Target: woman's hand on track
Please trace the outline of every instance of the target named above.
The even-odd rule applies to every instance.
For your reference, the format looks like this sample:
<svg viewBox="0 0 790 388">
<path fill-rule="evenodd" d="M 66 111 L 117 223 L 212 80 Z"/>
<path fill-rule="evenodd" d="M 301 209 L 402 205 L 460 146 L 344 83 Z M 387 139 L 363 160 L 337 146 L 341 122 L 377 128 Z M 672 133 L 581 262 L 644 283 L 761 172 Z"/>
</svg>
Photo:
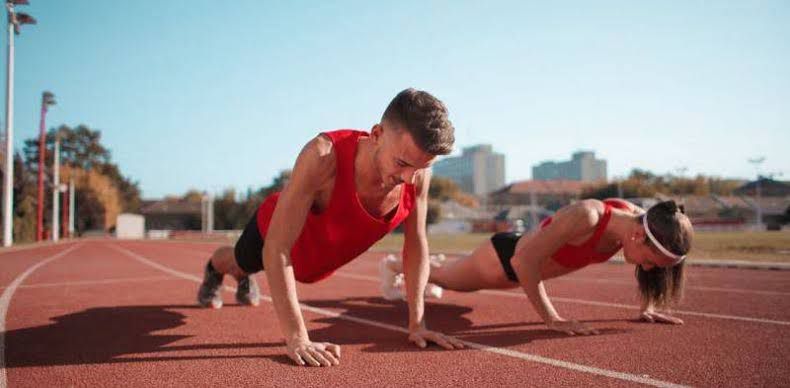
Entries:
<svg viewBox="0 0 790 388">
<path fill-rule="evenodd" d="M 672 316 L 667 313 L 660 313 L 650 309 L 648 310 L 643 310 L 640 315 L 640 319 L 647 322 L 654 323 L 681 324 L 685 323 L 682 319 Z"/>
<path fill-rule="evenodd" d="M 296 340 L 287 343 L 287 352 L 289 357 L 297 364 L 301 366 L 309 365 L 310 366 L 332 366 L 339 365 L 340 353 L 340 346 L 331 343 L 323 342 L 312 342 L 308 340 Z"/>
<path fill-rule="evenodd" d="M 433 342 L 442 347 L 449 350 L 456 349 L 460 349 L 465 347 L 461 341 L 453 337 L 434 331 L 429 330 L 423 327 L 416 330 L 412 330 L 409 334 L 409 341 L 414 343 L 421 348 L 426 348 L 429 342 Z"/>
<path fill-rule="evenodd" d="M 594 335 L 599 334 L 599 331 L 583 323 L 573 320 L 568 321 L 563 319 L 559 319 L 551 322 L 547 325 L 550 329 L 555 331 L 562 332 L 569 335 Z"/>
</svg>

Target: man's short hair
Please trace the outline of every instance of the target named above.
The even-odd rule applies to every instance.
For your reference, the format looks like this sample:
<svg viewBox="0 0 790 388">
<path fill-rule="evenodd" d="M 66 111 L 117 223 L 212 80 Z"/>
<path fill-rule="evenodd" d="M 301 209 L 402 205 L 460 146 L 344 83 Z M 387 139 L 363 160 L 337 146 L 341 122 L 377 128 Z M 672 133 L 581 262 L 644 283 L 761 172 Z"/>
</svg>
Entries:
<svg viewBox="0 0 790 388">
<path fill-rule="evenodd" d="M 447 107 L 438 99 L 425 91 L 409 88 L 400 92 L 390 103 L 383 114 L 382 121 L 387 121 L 405 129 L 410 133 L 414 141 L 424 152 L 434 155 L 446 155 L 452 152 L 454 141 L 454 128 L 448 117 Z"/>
</svg>

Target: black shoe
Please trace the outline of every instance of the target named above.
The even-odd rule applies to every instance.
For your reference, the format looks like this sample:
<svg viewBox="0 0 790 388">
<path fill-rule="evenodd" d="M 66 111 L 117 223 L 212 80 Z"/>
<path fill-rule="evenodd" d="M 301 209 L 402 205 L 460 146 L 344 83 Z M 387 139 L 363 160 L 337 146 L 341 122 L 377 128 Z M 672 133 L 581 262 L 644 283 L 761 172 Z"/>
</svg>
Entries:
<svg viewBox="0 0 790 388">
<path fill-rule="evenodd" d="M 260 303 L 260 299 L 259 288 L 252 274 L 247 276 L 238 280 L 238 284 L 236 294 L 236 299 L 239 304 L 245 305 L 258 306 Z"/>
<path fill-rule="evenodd" d="M 204 272 L 204 279 L 198 291 L 197 300 L 200 305 L 204 307 L 211 307 L 217 309 L 221 308 L 223 304 L 221 294 L 221 290 L 223 278 L 224 275 L 216 271 L 209 261 L 206 266 Z"/>
</svg>

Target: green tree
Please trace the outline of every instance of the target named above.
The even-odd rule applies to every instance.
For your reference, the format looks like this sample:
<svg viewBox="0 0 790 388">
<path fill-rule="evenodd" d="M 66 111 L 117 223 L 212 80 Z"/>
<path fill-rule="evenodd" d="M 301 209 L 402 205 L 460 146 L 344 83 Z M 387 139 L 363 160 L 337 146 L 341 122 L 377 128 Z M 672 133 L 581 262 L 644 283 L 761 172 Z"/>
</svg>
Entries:
<svg viewBox="0 0 790 388">
<path fill-rule="evenodd" d="M 429 200 L 426 215 L 426 224 L 430 225 L 434 224 L 440 220 L 441 216 L 441 210 L 439 201 L 435 200 Z"/>
<path fill-rule="evenodd" d="M 453 199 L 462 192 L 456 183 L 450 179 L 441 177 L 434 177 L 431 177 L 431 179 L 429 190 L 429 198 L 441 201 L 445 201 Z"/>
<path fill-rule="evenodd" d="M 675 195 L 686 195 L 705 196 L 713 194 L 720 195 L 731 195 L 736 188 L 740 186 L 741 182 L 737 180 L 708 177 L 701 175 L 691 178 L 679 177 L 670 175 L 660 176 L 646 170 L 634 169 L 626 179 L 621 181 L 590 186 L 583 191 L 582 198 L 596 198 L 600 199 L 618 196 L 618 182 L 624 197 L 651 197 L 659 193 Z"/>
<path fill-rule="evenodd" d="M 236 200 L 236 193 L 234 189 L 230 188 L 224 191 L 222 195 L 215 199 L 214 205 L 215 217 L 215 228 L 220 229 L 243 229 L 252 214 L 245 214 L 244 202 L 240 202 Z"/>
<path fill-rule="evenodd" d="M 123 210 L 131 212 L 138 212 L 141 203 L 139 183 L 123 176 L 118 166 L 112 162 L 111 153 L 101 142 L 101 131 L 93 130 L 83 123 L 74 128 L 64 125 L 48 131 L 45 138 L 46 156 L 44 161 L 46 167 L 47 181 L 52 182 L 52 173 L 51 168 L 54 158 L 54 146 L 56 135 L 60 135 L 61 149 L 61 164 L 88 171 L 94 170 L 110 178 L 121 193 Z M 38 174 L 39 148 L 39 137 L 24 140 L 23 154 L 26 168 L 34 174 Z"/>
<path fill-rule="evenodd" d="M 283 170 L 275 177 L 270 185 L 262 188 L 258 191 L 258 195 L 264 198 L 268 196 L 273 193 L 281 191 L 285 185 L 289 180 L 291 176 L 292 170 Z"/>
<path fill-rule="evenodd" d="M 36 236 L 36 222 L 37 217 L 36 210 L 36 186 L 33 180 L 34 176 L 24 168 L 23 160 L 19 153 L 15 153 L 14 158 L 14 177 L 13 196 L 14 200 L 13 207 L 13 239 L 17 242 L 27 242 L 34 241 Z"/>
<path fill-rule="evenodd" d="M 187 202 L 194 203 L 200 203 L 202 202 L 205 195 L 204 192 L 194 189 L 190 189 L 181 199 Z"/>
<path fill-rule="evenodd" d="M 61 162 L 85 170 L 90 170 L 96 167 L 111 163 L 111 152 L 101 144 L 101 132 L 97 130 L 92 130 L 85 125 L 81 124 L 74 129 L 66 125 L 62 125 L 56 129 L 52 128 L 47 132 L 45 140 L 46 153 L 45 164 L 48 169 L 52 167 L 54 145 L 57 134 L 60 134 L 61 144 Z M 24 141 L 24 153 L 26 165 L 33 171 L 38 171 L 39 149 L 39 140 L 37 136 Z"/>
</svg>

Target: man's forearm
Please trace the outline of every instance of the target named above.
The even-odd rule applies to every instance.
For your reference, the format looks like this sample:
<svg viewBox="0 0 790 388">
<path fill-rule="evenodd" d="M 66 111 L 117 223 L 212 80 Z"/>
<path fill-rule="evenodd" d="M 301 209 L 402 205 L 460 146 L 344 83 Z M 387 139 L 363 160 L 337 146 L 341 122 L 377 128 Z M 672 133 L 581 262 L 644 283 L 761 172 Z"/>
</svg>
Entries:
<svg viewBox="0 0 790 388">
<path fill-rule="evenodd" d="M 410 244 L 405 244 L 403 254 L 404 260 L 403 262 L 409 312 L 409 329 L 415 329 L 424 326 L 424 290 L 428 280 L 430 268 L 428 257 L 428 252 L 427 241 L 416 241 Z"/>
<path fill-rule="evenodd" d="M 264 250 L 265 271 L 274 307 L 281 329 L 286 341 L 292 341 L 301 339 L 308 340 L 308 336 L 299 305 L 293 268 L 290 264 L 290 260 L 285 250 L 273 248 Z"/>
</svg>

